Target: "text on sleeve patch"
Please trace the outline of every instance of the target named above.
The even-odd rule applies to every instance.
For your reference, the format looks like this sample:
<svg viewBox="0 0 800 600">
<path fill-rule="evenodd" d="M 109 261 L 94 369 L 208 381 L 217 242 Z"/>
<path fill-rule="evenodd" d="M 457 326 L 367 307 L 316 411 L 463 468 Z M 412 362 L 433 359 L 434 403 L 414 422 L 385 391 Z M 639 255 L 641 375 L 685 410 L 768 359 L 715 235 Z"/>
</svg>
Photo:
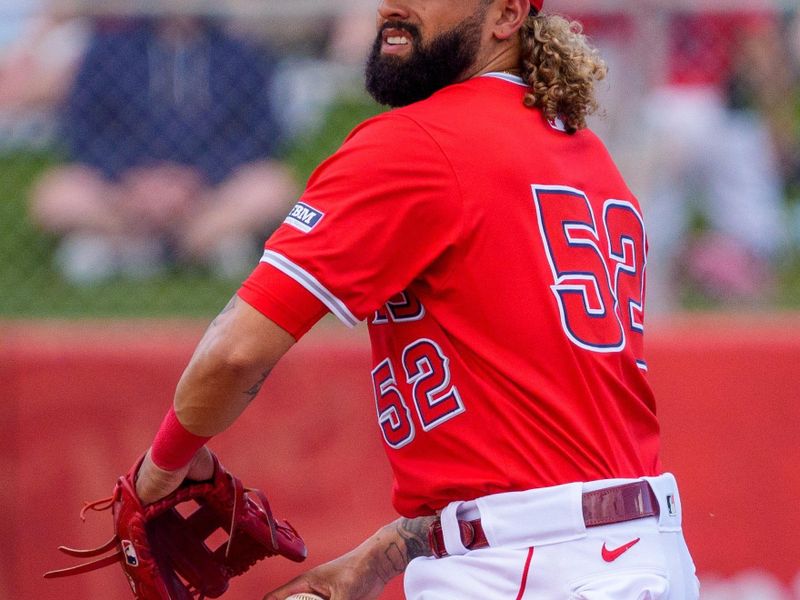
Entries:
<svg viewBox="0 0 800 600">
<path fill-rule="evenodd" d="M 303 202 L 298 202 L 290 211 L 284 222 L 305 233 L 310 232 L 322 219 L 326 215 L 322 212 Z"/>
</svg>

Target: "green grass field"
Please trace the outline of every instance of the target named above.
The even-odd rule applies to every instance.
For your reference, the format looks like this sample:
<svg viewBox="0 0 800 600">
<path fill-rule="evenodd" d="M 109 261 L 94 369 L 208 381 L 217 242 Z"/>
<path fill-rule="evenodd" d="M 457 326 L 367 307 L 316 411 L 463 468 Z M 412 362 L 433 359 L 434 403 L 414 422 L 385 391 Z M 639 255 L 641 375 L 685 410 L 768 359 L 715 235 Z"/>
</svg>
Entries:
<svg viewBox="0 0 800 600">
<path fill-rule="evenodd" d="M 57 240 L 36 230 L 27 217 L 28 190 L 38 174 L 54 160 L 47 154 L 18 153 L 0 158 L 0 316 L 13 318 L 52 317 L 206 316 L 215 314 L 237 287 L 235 282 L 217 280 L 201 272 L 179 271 L 145 281 L 116 280 L 98 285 L 83 287 L 68 285 L 52 266 L 52 255 Z"/>
</svg>

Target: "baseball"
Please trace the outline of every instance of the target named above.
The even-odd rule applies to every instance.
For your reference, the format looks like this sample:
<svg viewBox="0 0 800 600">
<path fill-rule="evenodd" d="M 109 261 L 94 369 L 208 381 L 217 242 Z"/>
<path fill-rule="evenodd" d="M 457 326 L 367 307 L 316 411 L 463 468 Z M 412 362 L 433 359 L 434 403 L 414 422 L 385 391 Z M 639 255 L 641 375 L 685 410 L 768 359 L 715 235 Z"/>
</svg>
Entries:
<svg viewBox="0 0 800 600">
<path fill-rule="evenodd" d="M 302 593 L 294 594 L 288 597 L 284 600 L 326 600 L 323 598 L 315 594 L 311 593 Z"/>
</svg>

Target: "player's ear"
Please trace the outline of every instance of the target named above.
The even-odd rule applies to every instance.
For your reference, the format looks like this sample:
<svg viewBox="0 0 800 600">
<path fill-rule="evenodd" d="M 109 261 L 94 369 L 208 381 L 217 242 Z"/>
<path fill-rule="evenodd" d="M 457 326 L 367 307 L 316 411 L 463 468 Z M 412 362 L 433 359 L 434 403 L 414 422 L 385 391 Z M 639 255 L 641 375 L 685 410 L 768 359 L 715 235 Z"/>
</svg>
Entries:
<svg viewBox="0 0 800 600">
<path fill-rule="evenodd" d="M 490 10 L 492 15 L 492 32 L 495 38 L 499 40 L 507 40 L 517 33 L 524 23 L 530 11 L 530 0 L 495 0 L 494 5 Z"/>
</svg>

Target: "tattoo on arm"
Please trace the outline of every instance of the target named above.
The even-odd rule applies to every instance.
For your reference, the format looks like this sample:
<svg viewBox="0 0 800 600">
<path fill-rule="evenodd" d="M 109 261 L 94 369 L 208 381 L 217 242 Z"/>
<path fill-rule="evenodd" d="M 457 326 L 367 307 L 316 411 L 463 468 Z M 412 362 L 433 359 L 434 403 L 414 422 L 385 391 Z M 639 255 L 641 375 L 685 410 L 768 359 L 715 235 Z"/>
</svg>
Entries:
<svg viewBox="0 0 800 600">
<path fill-rule="evenodd" d="M 423 556 L 431 556 L 432 552 L 428 542 L 428 528 L 435 517 L 421 517 L 413 519 L 401 518 L 393 524 L 394 530 L 402 541 L 400 542 L 394 541 L 387 546 L 378 560 L 373 566 L 374 571 L 385 584 L 394 577 L 403 573 L 411 560 Z"/>
<path fill-rule="evenodd" d="M 404 572 L 408 562 L 403 552 L 397 543 L 392 543 L 384 550 L 383 559 L 376 567 L 376 571 L 379 577 L 384 584 L 388 583 L 394 577 Z"/>
<path fill-rule="evenodd" d="M 428 539 L 428 530 L 435 517 L 419 517 L 414 519 L 401 518 L 397 525 L 397 530 L 399 534 L 405 542 L 405 550 L 406 564 L 412 560 L 419 557 L 432 555 L 432 551 Z"/>
<path fill-rule="evenodd" d="M 357 569 L 360 575 L 347 597 L 372 597 L 392 579 L 404 573 L 410 561 L 418 557 L 433 555 L 428 543 L 428 528 L 436 517 L 430 516 L 411 519 L 401 518 L 385 526 L 352 553 L 358 555 L 364 547 L 365 563 L 361 564 L 361 558 L 356 559 Z"/>
<path fill-rule="evenodd" d="M 238 301 L 238 296 L 234 295 L 227 304 L 212 322 L 210 328 L 218 325 L 218 322 L 222 316 L 229 312 L 237 305 Z"/>
<path fill-rule="evenodd" d="M 262 372 L 260 377 L 258 381 L 254 383 L 251 387 L 243 393 L 249 397 L 248 401 L 252 401 L 259 392 L 263 385 L 271 370 L 272 369 L 267 369 Z"/>
</svg>

